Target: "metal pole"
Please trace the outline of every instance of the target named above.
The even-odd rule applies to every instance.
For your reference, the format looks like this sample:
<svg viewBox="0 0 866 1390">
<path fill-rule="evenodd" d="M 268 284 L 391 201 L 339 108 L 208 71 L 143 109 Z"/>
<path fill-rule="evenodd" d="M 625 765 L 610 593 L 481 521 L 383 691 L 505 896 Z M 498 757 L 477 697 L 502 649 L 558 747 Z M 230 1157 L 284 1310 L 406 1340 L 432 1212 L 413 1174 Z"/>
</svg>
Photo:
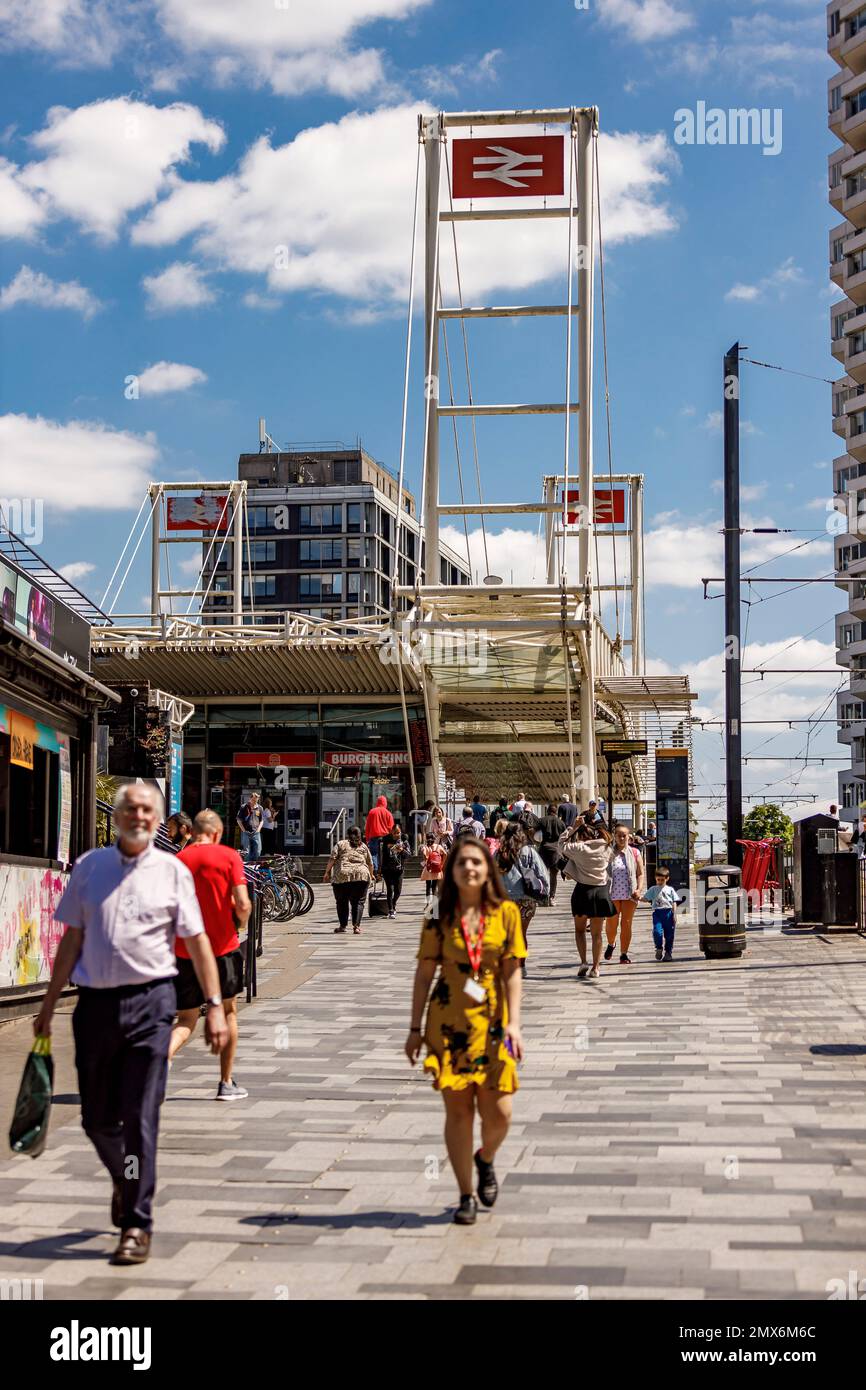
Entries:
<svg viewBox="0 0 866 1390">
<path fill-rule="evenodd" d="M 556 529 L 556 517 L 548 511 L 545 515 L 545 535 L 547 584 L 555 584 L 557 580 Z M 545 504 L 556 504 L 556 478 L 552 476 L 545 476 L 543 482 L 543 500 Z"/>
<path fill-rule="evenodd" d="M 243 626 L 243 614 L 242 564 L 243 556 L 243 491 L 237 483 L 233 488 L 234 516 L 232 548 L 233 547 L 233 620 L 235 625 Z M 251 591 L 250 598 L 252 606 L 253 596 Z"/>
<path fill-rule="evenodd" d="M 630 479 L 631 501 L 631 622 L 632 644 L 632 675 L 642 675 L 644 670 L 643 595 L 644 590 L 643 557 L 643 475 L 636 475 Z"/>
<path fill-rule="evenodd" d="M 726 777 L 727 787 L 726 810 L 728 862 L 739 866 L 742 861 L 741 846 L 736 842 L 742 835 L 741 661 L 740 638 L 740 540 L 739 491 L 739 344 L 735 343 L 724 357 L 724 399 L 723 403 L 724 435 L 725 633 L 725 661 Z"/>
<path fill-rule="evenodd" d="M 592 624 L 591 601 L 592 588 L 591 543 L 594 507 L 592 451 L 592 376 L 595 196 L 592 144 L 595 134 L 598 111 L 593 108 L 577 116 L 578 273 L 577 278 L 578 293 L 579 449 L 579 492 L 582 512 L 578 535 L 579 583 L 585 586 L 585 615 Z M 580 741 L 585 797 L 584 805 L 595 794 L 596 774 L 594 717 L 594 633 L 591 624 L 585 639 L 586 665 L 580 684 Z"/>
<path fill-rule="evenodd" d="M 439 364 L 439 332 L 437 308 L 438 247 L 441 155 L 441 127 L 439 116 L 427 119 L 424 140 L 426 173 L 425 270 L 425 407 L 426 411 L 424 500 L 425 566 L 425 584 L 438 584 L 440 580 L 439 539 Z"/>
<path fill-rule="evenodd" d="M 151 503 L 151 622 L 156 626 L 160 623 L 161 603 L 159 594 L 160 584 L 160 517 L 162 484 L 151 484 L 147 490 Z"/>
</svg>

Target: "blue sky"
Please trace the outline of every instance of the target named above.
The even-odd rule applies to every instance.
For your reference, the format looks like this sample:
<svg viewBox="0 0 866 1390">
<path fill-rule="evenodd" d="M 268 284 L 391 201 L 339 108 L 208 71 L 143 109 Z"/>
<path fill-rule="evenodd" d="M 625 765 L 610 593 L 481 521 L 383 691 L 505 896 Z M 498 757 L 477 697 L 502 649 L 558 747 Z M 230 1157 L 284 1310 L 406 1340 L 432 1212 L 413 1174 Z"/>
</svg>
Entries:
<svg viewBox="0 0 866 1390">
<path fill-rule="evenodd" d="M 564 0 L 532 6 L 455 0 L 265 0 L 144 0 L 138 4 L 5 0 L 0 6 L 6 104 L 0 135 L 3 496 L 19 496 L 40 478 L 46 559 L 74 569 L 84 590 L 99 600 L 150 478 L 231 478 L 239 451 L 255 449 L 259 414 L 278 441 L 356 439 L 394 468 L 398 457 L 416 110 L 599 105 L 614 469 L 646 474 L 649 656 L 653 669 L 689 670 L 707 713 L 720 709 L 722 603 L 703 603 L 699 577 L 720 572 L 721 356 L 738 337 L 755 357 L 822 378 L 840 375 L 830 354 L 826 232 L 838 219 L 827 203 L 826 46 L 823 9 L 811 3 L 687 0 L 591 0 L 585 11 Z M 797 527 L 796 536 L 744 540 L 744 565 L 760 563 L 822 531 L 839 442 L 830 429 L 830 388 L 820 382 L 743 365 L 743 524 Z M 561 320 L 478 325 L 470 330 L 476 400 L 558 398 L 565 370 Z M 837 589 L 816 585 L 751 608 L 746 664 L 832 668 Z M 545 240 L 536 254 L 507 235 L 494 243 L 460 242 L 470 302 L 541 302 L 564 291 L 566 251 Z M 561 467 L 562 425 L 523 421 L 478 429 L 487 500 L 536 499 L 542 472 Z M 781 109 L 783 149 L 773 158 L 756 146 L 676 146 L 674 113 L 702 101 L 709 106 Z M 769 718 L 817 714 L 836 683 L 820 675 L 765 678 L 764 688 L 778 687 Z M 826 575 L 832 564 L 828 538 L 761 568 L 764 575 Z M 499 563 L 530 577 L 535 528 L 494 542 Z M 718 731 L 697 740 L 697 779 L 705 789 L 723 782 Z M 407 479 L 417 491 L 422 401 L 417 353 Z M 800 788 L 831 800 L 838 763 L 797 771 Z M 746 784 L 754 792 L 791 774 L 786 763 L 749 766 Z M 124 399 L 124 378 L 163 363 L 137 401 Z M 601 392 L 597 396 L 596 471 L 607 471 Z M 795 754 L 807 739 L 803 725 L 764 750 Z M 841 753 L 829 725 L 814 734 L 811 752 Z M 135 572 L 121 606 L 138 608 L 147 586 Z M 274 246 L 289 246 L 289 273 L 273 272 Z M 453 466 L 446 461 L 442 500 L 457 500 Z M 778 730 L 754 728 L 747 751 Z"/>
</svg>

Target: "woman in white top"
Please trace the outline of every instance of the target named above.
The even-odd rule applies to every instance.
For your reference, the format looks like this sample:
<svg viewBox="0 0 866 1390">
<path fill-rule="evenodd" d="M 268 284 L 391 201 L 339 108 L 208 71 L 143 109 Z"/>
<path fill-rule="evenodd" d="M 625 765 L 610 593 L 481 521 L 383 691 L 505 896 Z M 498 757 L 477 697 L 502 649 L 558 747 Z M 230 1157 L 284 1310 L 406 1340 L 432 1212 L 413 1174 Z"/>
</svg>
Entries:
<svg viewBox="0 0 866 1390">
<path fill-rule="evenodd" d="M 640 900 L 647 885 L 642 856 L 631 843 L 628 826 L 620 825 L 615 828 L 611 853 L 611 877 L 610 896 L 615 910 L 606 923 L 607 946 L 603 957 L 607 962 L 613 957 L 618 927 L 620 932 L 620 963 L 632 963 L 628 953 L 632 935 L 632 923 L 637 904 Z"/>
<path fill-rule="evenodd" d="M 602 935 L 605 919 L 613 915 L 614 909 L 609 890 L 610 872 L 610 835 L 599 823 L 589 824 L 582 817 L 559 839 L 559 853 L 566 861 L 565 874 L 575 881 L 571 902 L 575 931 L 575 940 L 581 963 L 577 977 L 595 979 L 599 978 L 602 949 Z M 589 924 L 592 943 L 592 965 L 587 964 L 586 928 Z"/>
</svg>

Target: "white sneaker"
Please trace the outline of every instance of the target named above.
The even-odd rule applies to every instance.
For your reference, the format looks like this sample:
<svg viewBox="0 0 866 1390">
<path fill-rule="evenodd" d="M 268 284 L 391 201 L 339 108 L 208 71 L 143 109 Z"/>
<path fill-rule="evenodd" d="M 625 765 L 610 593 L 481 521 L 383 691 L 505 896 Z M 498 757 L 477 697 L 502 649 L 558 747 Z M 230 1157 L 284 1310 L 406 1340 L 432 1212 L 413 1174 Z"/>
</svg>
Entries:
<svg viewBox="0 0 866 1390">
<path fill-rule="evenodd" d="M 221 1081 L 219 1084 L 215 1100 L 229 1102 L 247 1098 L 249 1094 L 247 1090 L 240 1086 L 232 1079 L 228 1083 Z"/>
</svg>

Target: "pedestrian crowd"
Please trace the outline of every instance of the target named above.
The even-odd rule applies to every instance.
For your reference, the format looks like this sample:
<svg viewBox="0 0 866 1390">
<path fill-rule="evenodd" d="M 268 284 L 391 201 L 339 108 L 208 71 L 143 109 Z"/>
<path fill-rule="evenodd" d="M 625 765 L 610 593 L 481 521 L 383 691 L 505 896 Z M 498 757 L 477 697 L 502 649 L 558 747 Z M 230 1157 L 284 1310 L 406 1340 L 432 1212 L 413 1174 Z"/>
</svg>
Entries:
<svg viewBox="0 0 866 1390">
<path fill-rule="evenodd" d="M 499 1194 L 493 1159 L 509 1128 L 523 1050 L 520 1011 L 531 924 L 540 906 L 555 905 L 560 881 L 569 880 L 580 978 L 597 980 L 603 958 L 611 961 L 619 935 L 620 963 L 629 965 L 634 911 L 641 899 L 651 903 L 656 960 L 672 960 L 678 898 L 662 866 L 647 890 L 641 837 L 620 824 L 610 834 L 604 801 L 591 800 L 585 812 L 567 797 L 538 816 L 523 793 L 489 807 L 475 795 L 454 820 L 432 800 L 413 813 L 415 848 L 384 797 L 333 848 L 323 875 L 334 891 L 338 934 L 361 934 L 364 914 L 397 916 L 407 862 L 416 852 L 425 889 L 424 917 L 405 1052 L 414 1065 L 426 1043 L 425 1069 L 444 1098 L 446 1145 L 459 1190 L 458 1224 L 473 1224 L 479 1203 L 490 1208 Z M 214 810 L 173 814 L 159 834 L 160 806 L 154 787 L 142 783 L 123 786 L 114 801 L 116 841 L 78 857 L 55 915 L 66 926 L 34 1031 L 48 1037 L 57 1003 L 68 982 L 78 986 L 73 1025 L 83 1127 L 112 1180 L 111 1219 L 121 1232 L 112 1262 L 139 1265 L 150 1255 L 160 1110 L 172 1061 L 204 1016 L 205 1041 L 219 1061 L 218 1101 L 237 1101 L 249 1095 L 232 1074 L 238 1043 L 237 999 L 245 983 L 240 937 L 252 913 L 245 863 L 275 849 L 279 812 L 268 798 L 249 793 L 236 816 L 242 853 L 223 843 L 224 823 Z M 472 1150 L 475 1113 L 480 1121 L 481 1146 Z"/>
</svg>

